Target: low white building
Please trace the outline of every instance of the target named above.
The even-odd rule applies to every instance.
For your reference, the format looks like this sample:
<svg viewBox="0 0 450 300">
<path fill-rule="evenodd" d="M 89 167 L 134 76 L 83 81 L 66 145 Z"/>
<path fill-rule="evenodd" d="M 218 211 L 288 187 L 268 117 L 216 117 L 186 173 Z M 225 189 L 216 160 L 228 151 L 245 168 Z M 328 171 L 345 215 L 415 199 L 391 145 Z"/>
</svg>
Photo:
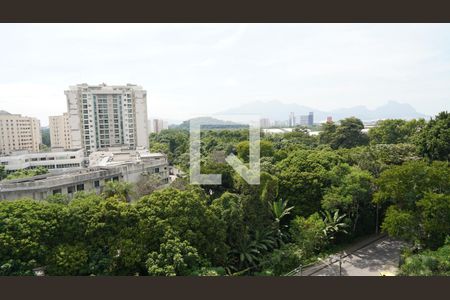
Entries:
<svg viewBox="0 0 450 300">
<path fill-rule="evenodd" d="M 25 151 L 18 151 L 14 152 L 10 155 L 0 157 L 0 164 L 4 166 L 7 172 L 13 172 L 22 169 L 32 169 L 40 167 L 44 167 L 53 173 L 68 171 L 69 170 L 80 169 L 84 167 L 84 152 L 82 148 L 78 150 L 44 152 L 32 153 Z"/>
<path fill-rule="evenodd" d="M 110 181 L 121 181 L 133 183 L 137 183 L 141 179 L 150 174 L 159 175 L 163 184 L 169 183 L 169 174 L 168 163 L 166 155 L 158 153 L 150 153 L 145 149 L 130 150 L 119 148 L 111 148 L 104 151 L 99 151 L 95 152 L 90 155 L 90 166 L 79 170 L 71 170 L 60 174 L 50 173 L 26 178 L 22 178 L 10 180 L 4 180 L 0 182 L 0 200 L 12 200 L 27 197 L 37 200 L 42 200 L 51 195 L 60 194 L 67 195 L 71 197 L 77 192 L 82 191 L 100 193 L 105 185 Z"/>
</svg>

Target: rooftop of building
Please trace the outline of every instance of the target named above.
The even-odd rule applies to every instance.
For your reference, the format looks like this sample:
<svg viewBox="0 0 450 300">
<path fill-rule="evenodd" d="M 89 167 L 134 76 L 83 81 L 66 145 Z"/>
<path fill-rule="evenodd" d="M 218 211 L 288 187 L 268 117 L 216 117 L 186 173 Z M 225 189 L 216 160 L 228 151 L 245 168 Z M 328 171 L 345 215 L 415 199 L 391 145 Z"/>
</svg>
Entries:
<svg viewBox="0 0 450 300">
<path fill-rule="evenodd" d="M 22 114 L 13 114 L 3 110 L 1 110 L 0 113 L 0 118 L 13 118 L 11 117 L 26 118 L 31 119 L 38 120 L 38 119 L 34 117 L 24 116 L 20 115 Z"/>
<path fill-rule="evenodd" d="M 112 147 L 108 148 L 93 152 L 89 156 L 89 167 L 104 166 L 102 167 L 120 165 L 130 163 L 137 163 L 159 159 L 166 159 L 166 155 L 161 153 L 150 153 L 148 149 L 142 148 L 133 149 L 129 149 L 122 147 Z"/>
<path fill-rule="evenodd" d="M 67 171 L 63 173 L 46 173 L 46 174 L 29 177 L 0 181 L 0 190 L 10 191 L 13 190 L 18 190 L 31 188 L 32 189 L 37 187 L 37 185 L 44 187 L 53 185 L 57 183 L 62 184 L 79 181 L 85 179 L 94 179 L 103 176 L 114 176 L 122 174 L 123 168 L 131 165 L 131 166 L 136 167 L 140 165 L 151 166 L 167 165 L 166 155 L 159 153 L 150 153 L 151 157 L 164 158 L 164 160 L 156 159 L 133 161 L 128 160 L 116 161 L 117 157 L 113 157 L 112 161 L 102 165 L 101 164 L 80 169 Z M 97 151 L 101 153 L 106 151 Z"/>
<path fill-rule="evenodd" d="M 97 84 L 99 85 L 94 85 L 86 83 L 83 83 L 72 86 L 68 87 L 72 90 L 76 90 L 82 88 L 84 88 L 96 90 L 104 90 L 125 89 L 129 89 L 142 90 L 142 86 L 135 84 L 128 83 L 125 85 L 109 85 L 105 83 Z"/>
<path fill-rule="evenodd" d="M 83 149 L 74 149 L 64 150 L 61 148 L 54 148 L 49 151 L 41 152 L 32 152 L 28 150 L 16 150 L 12 152 L 12 153 L 8 155 L 0 156 L 0 158 L 7 158 L 12 159 L 12 158 L 25 156 L 30 157 L 37 157 L 51 155 L 56 155 L 54 156 L 63 155 L 74 154 L 79 155 L 80 153 L 83 154 Z"/>
</svg>

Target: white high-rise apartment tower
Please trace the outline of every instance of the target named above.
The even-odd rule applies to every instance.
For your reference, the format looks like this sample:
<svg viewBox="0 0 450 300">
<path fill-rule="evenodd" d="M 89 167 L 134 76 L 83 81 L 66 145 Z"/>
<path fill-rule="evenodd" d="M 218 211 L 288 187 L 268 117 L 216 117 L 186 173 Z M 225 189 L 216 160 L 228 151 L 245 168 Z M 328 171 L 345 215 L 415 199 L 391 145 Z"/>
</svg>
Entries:
<svg viewBox="0 0 450 300">
<path fill-rule="evenodd" d="M 139 86 L 131 84 L 116 86 L 109 86 L 105 84 L 98 85 L 78 84 L 65 91 L 67 100 L 72 149 L 83 148 L 88 154 L 97 149 L 106 148 L 118 145 L 125 145 L 131 148 L 142 147 L 148 147 L 147 101 L 146 97 L 148 93 Z"/>
<path fill-rule="evenodd" d="M 71 133 L 69 123 L 69 113 L 65 113 L 61 116 L 49 116 L 50 139 L 52 148 L 64 148 L 65 150 L 72 149 L 71 140 Z"/>
<path fill-rule="evenodd" d="M 42 142 L 40 127 L 40 121 L 35 118 L 22 116 L 18 114 L 11 114 L 4 111 L 0 111 L 0 155 L 10 155 L 13 151 L 26 150 L 33 152 L 39 152 L 39 147 Z"/>
</svg>

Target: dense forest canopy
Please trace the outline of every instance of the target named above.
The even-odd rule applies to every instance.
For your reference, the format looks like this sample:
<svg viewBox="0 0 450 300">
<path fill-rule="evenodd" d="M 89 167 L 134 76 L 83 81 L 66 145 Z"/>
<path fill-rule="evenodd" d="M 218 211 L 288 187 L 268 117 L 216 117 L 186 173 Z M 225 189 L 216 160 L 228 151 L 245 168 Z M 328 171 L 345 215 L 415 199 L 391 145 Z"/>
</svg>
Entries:
<svg viewBox="0 0 450 300">
<path fill-rule="evenodd" d="M 283 134 L 261 134 L 261 185 L 249 185 L 223 159 L 232 152 L 244 162 L 248 161 L 248 131 L 244 129 L 202 130 L 202 173 L 222 174 L 222 185 L 189 185 L 189 178 L 178 178 L 168 188 L 158 188 L 153 177 L 134 186 L 122 182 L 110 183 L 101 195 L 78 193 L 70 200 L 58 194 L 40 202 L 27 199 L 0 202 L 0 275 L 31 275 L 34 267 L 45 267 L 46 274 L 55 275 L 282 275 L 360 237 L 382 230 L 392 236 L 406 241 L 420 251 L 406 253 L 406 260 L 400 271 L 404 275 L 424 275 L 449 274 L 450 196 L 450 115 L 444 111 L 430 120 L 383 120 L 366 134 L 362 132 L 363 123 L 355 118 L 347 118 L 338 124 L 324 123 L 318 136 L 310 136 L 302 126 Z M 189 168 L 189 131 L 177 128 L 150 135 L 150 151 L 167 153 L 170 163 L 187 172 Z M 136 201 L 129 202 L 131 192 L 138 196 Z"/>
</svg>

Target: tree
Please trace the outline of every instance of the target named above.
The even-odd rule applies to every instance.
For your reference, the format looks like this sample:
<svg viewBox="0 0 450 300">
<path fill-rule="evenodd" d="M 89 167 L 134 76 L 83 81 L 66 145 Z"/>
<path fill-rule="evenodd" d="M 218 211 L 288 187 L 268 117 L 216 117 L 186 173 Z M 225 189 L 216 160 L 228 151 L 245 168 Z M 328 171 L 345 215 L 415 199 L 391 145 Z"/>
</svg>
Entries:
<svg viewBox="0 0 450 300">
<path fill-rule="evenodd" d="M 331 184 L 331 169 L 340 162 L 341 158 L 334 152 L 327 150 L 298 150 L 290 153 L 288 157 L 277 164 L 277 171 L 280 184 L 280 190 L 279 195 L 294 206 L 293 215 L 299 215 L 308 216 L 320 210 L 322 197 L 326 190 Z"/>
<path fill-rule="evenodd" d="M 294 244 L 284 244 L 280 249 L 276 249 L 272 252 L 264 263 L 264 267 L 270 270 L 271 273 L 276 276 L 280 276 L 285 274 L 300 266 L 304 258 L 304 254 L 301 248 Z"/>
<path fill-rule="evenodd" d="M 317 137 L 310 135 L 309 131 L 306 127 L 302 126 L 297 126 L 290 132 L 283 133 L 279 134 L 273 134 L 269 135 L 264 139 L 270 140 L 273 144 L 274 149 L 294 150 L 299 148 L 299 147 L 303 148 L 308 149 L 314 148 L 317 144 Z"/>
<path fill-rule="evenodd" d="M 158 252 L 154 251 L 149 254 L 146 263 L 149 275 L 160 276 L 174 276 L 178 275 L 183 276 L 189 275 L 195 271 L 202 267 L 202 261 L 196 248 L 191 246 L 191 244 L 186 240 L 181 240 L 176 232 L 168 230 L 165 234 L 159 250 Z"/>
<path fill-rule="evenodd" d="M 274 217 L 277 224 L 280 224 L 282 219 L 286 216 L 290 214 L 290 211 L 294 208 L 293 206 L 289 207 L 287 207 L 287 201 L 284 201 L 280 199 L 280 200 L 269 203 L 272 212 Z"/>
<path fill-rule="evenodd" d="M 215 265 L 225 265 L 228 248 L 226 244 L 226 227 L 224 223 L 207 204 L 207 198 L 204 192 L 200 189 L 190 189 L 183 191 L 170 188 L 158 190 L 147 196 L 143 197 L 137 201 L 136 208 L 139 214 L 139 220 L 137 228 L 142 234 L 140 236 L 147 248 L 147 252 L 158 251 L 159 247 L 163 240 L 164 232 L 170 229 L 177 233 L 181 241 L 187 240 L 192 247 L 196 248 L 199 254 L 210 261 Z"/>
<path fill-rule="evenodd" d="M 149 143 L 151 151 L 162 152 L 167 154 L 169 163 L 175 165 L 179 166 L 181 169 L 186 170 L 188 166 L 187 164 L 188 160 L 187 161 L 182 159 L 182 155 L 188 153 L 189 145 L 189 131 L 182 129 L 166 129 L 168 130 L 163 130 L 159 133 L 151 133 L 149 139 Z"/>
<path fill-rule="evenodd" d="M 447 220 L 448 212 L 448 198 L 447 196 L 450 192 L 450 170 L 448 162 L 433 161 L 430 165 L 423 161 L 411 161 L 399 166 L 394 166 L 383 172 L 377 180 L 378 190 L 374 195 L 374 201 L 378 203 L 391 205 L 388 209 L 381 228 L 390 235 L 395 236 L 413 242 L 421 243 L 435 248 L 443 244 L 444 234 L 448 233 L 448 224 Z"/>
<path fill-rule="evenodd" d="M 244 210 L 245 221 L 246 223 L 252 231 L 261 231 L 272 225 L 272 214 L 267 203 L 275 200 L 278 196 L 278 180 L 276 177 L 264 172 L 261 172 L 260 177 L 260 185 L 249 185 L 242 177 L 235 175 L 235 186 L 236 190 L 242 197 L 242 202 Z"/>
<path fill-rule="evenodd" d="M 412 211 L 402 210 L 393 205 L 387 209 L 387 211 L 382 226 L 382 230 L 390 235 L 390 236 L 399 238 L 408 241 L 414 242 L 419 238 L 418 227 L 418 221 L 413 212 Z"/>
<path fill-rule="evenodd" d="M 445 239 L 450 233 L 450 194 L 443 194 L 427 193 L 422 199 L 417 202 L 417 205 L 420 212 L 420 217 L 424 233 L 426 237 L 426 243 L 430 248 L 434 249 L 444 244 Z"/>
<path fill-rule="evenodd" d="M 211 205 L 211 208 L 215 213 L 226 225 L 226 238 L 228 246 L 232 249 L 236 247 L 239 242 L 248 232 L 248 227 L 245 221 L 245 213 L 241 195 L 225 192 L 218 198 L 213 201 Z"/>
<path fill-rule="evenodd" d="M 56 275 L 73 276 L 77 276 L 89 274 L 88 266 L 89 254 L 84 246 L 85 245 L 81 243 L 76 245 L 64 244 L 59 245 L 51 252 L 46 269 L 46 274 L 53 276 Z"/>
<path fill-rule="evenodd" d="M 328 243 L 323 232 L 326 226 L 323 220 L 317 212 L 307 218 L 299 216 L 292 220 L 290 226 L 290 235 L 294 243 L 300 247 L 304 253 L 305 257 L 309 257 L 321 249 Z"/>
<path fill-rule="evenodd" d="M 56 194 L 48 196 L 45 200 L 50 203 L 64 204 L 68 204 L 70 201 L 68 195 L 59 194 Z"/>
<path fill-rule="evenodd" d="M 448 161 L 450 158 L 450 113 L 443 111 L 438 114 L 435 118 L 430 120 L 423 129 L 417 142 L 420 152 L 426 157 L 432 160 L 441 160 Z"/>
<path fill-rule="evenodd" d="M 88 252 L 88 259 L 87 266 L 83 269 L 87 272 L 81 275 L 132 275 L 136 273 L 145 274 L 145 257 L 148 252 L 140 236 L 149 233 L 138 226 L 139 216 L 135 206 L 126 202 L 118 195 L 104 199 L 94 194 L 82 194 L 74 198 L 67 207 L 68 211 L 63 222 L 63 236 L 60 242 L 74 246 L 81 243 Z"/>
<path fill-rule="evenodd" d="M 5 166 L 4 165 L 0 165 L 0 180 L 4 180 L 2 179 L 6 178 L 7 174 L 5 168 Z"/>
<path fill-rule="evenodd" d="M 269 205 L 273 214 L 273 216 L 275 220 L 275 228 L 279 242 L 282 243 L 285 236 L 285 235 L 282 230 L 283 228 L 287 227 L 287 225 L 283 226 L 281 223 L 283 218 L 284 218 L 289 215 L 291 210 L 295 207 L 292 206 L 287 208 L 287 201 L 283 201 L 281 198 L 280 200 L 272 202 L 269 202 Z"/>
<path fill-rule="evenodd" d="M 370 173 L 357 167 L 351 167 L 346 164 L 341 164 L 332 169 L 334 174 L 332 181 L 332 185 L 324 195 L 321 202 L 323 210 L 334 210 L 338 209 L 344 212 L 349 218 L 352 224 L 352 232 L 354 235 L 357 231 L 362 234 L 372 232 L 374 223 L 375 216 L 374 212 L 375 208 L 372 202 L 373 179 Z"/>
<path fill-rule="evenodd" d="M 249 154 L 250 148 L 249 141 L 241 141 L 243 142 L 239 142 L 236 146 L 237 153 L 239 158 L 245 162 L 249 162 Z M 269 141 L 265 140 L 262 140 L 258 143 L 260 143 L 260 157 L 269 157 L 273 155 L 273 143 Z"/>
<path fill-rule="evenodd" d="M 422 129 L 425 123 L 424 119 L 414 120 L 408 121 L 400 119 L 388 119 L 386 120 L 382 120 L 377 122 L 376 126 L 370 129 L 368 133 L 369 138 L 371 144 L 389 144 L 410 143 L 414 141 Z"/>
<path fill-rule="evenodd" d="M 220 163 L 209 160 L 201 167 L 202 174 L 221 174 L 221 185 L 213 185 L 209 184 L 207 185 L 203 185 L 203 188 L 208 192 L 211 190 L 215 196 L 220 196 L 220 194 L 226 191 L 232 191 L 234 186 L 233 175 L 234 175 L 234 171 L 232 167 L 226 163 Z"/>
<path fill-rule="evenodd" d="M 334 123 L 326 123 L 322 125 L 322 130 L 319 136 L 319 140 L 321 144 L 329 144 L 333 149 L 344 148 L 350 148 L 358 146 L 365 145 L 368 143 L 368 136 L 361 131 L 364 129 L 364 125 L 361 120 L 354 117 L 351 117 L 341 120 L 339 125 L 335 125 Z"/>
<path fill-rule="evenodd" d="M 340 125 L 337 127 L 335 132 L 331 141 L 331 146 L 333 149 L 344 148 L 350 148 L 358 146 L 365 145 L 368 143 L 368 138 L 366 134 L 361 131 L 364 129 L 364 125 L 361 120 L 354 117 L 350 117 L 340 121 Z"/>
<path fill-rule="evenodd" d="M 416 208 L 416 202 L 422 198 L 426 192 L 443 193 L 450 193 L 450 170 L 448 162 L 440 162 L 436 161 L 429 164 L 423 161 L 409 161 L 399 166 L 393 166 L 381 173 L 379 178 L 375 182 L 378 187 L 377 191 L 374 195 L 374 201 L 380 203 L 394 203 L 401 209 L 408 209 L 414 211 Z"/>
<path fill-rule="evenodd" d="M 163 184 L 163 182 L 160 176 L 155 174 L 150 175 L 141 176 L 143 177 L 135 184 L 134 189 L 134 194 L 135 192 L 137 198 L 139 198 L 150 194 L 161 187 Z"/>
<path fill-rule="evenodd" d="M 382 171 L 386 170 L 392 165 L 400 165 L 407 161 L 420 160 L 420 157 L 414 144 L 377 144 L 364 147 L 360 147 L 349 149 L 339 149 L 339 154 L 345 158 L 345 161 L 352 165 L 356 165 L 362 169 L 370 172 L 373 176 L 378 177 Z"/>
<path fill-rule="evenodd" d="M 48 169 L 44 167 L 38 167 L 34 169 L 23 169 L 17 170 L 7 175 L 6 179 L 10 180 L 15 179 L 30 177 L 34 176 L 41 175 L 48 173 Z"/>
<path fill-rule="evenodd" d="M 427 250 L 421 253 L 413 255 L 407 256 L 404 263 L 400 268 L 399 276 L 450 276 L 450 238 L 448 238 L 445 244 L 440 248 L 435 251 Z"/>
<path fill-rule="evenodd" d="M 46 146 L 47 148 L 51 147 L 50 134 L 50 129 L 48 128 L 41 128 L 42 144 Z"/>
<path fill-rule="evenodd" d="M 332 214 L 330 211 L 325 211 L 323 214 L 325 227 L 323 230 L 325 237 L 331 241 L 335 240 L 337 234 L 342 233 L 348 233 L 345 229 L 348 225 L 344 222 L 343 221 L 346 216 L 345 214 L 340 215 L 338 209 L 333 212 Z"/>
<path fill-rule="evenodd" d="M 327 123 L 323 123 L 321 127 L 321 131 L 319 134 L 319 142 L 322 144 L 331 144 L 333 141 L 335 137 L 336 129 L 337 131 L 337 126 L 335 123 L 331 122 L 325 122 Z"/>
<path fill-rule="evenodd" d="M 258 263 L 261 256 L 261 252 L 258 248 L 256 241 L 251 239 L 249 235 L 247 235 L 242 237 L 238 244 L 237 243 L 236 248 L 232 249 L 230 253 L 233 257 L 234 254 L 237 258 L 237 263 L 235 266 L 234 270 L 239 271 L 248 270 L 257 266 Z M 234 262 L 233 258 L 231 258 L 231 262 Z"/>
<path fill-rule="evenodd" d="M 50 151 L 50 149 L 47 145 L 43 144 L 39 144 L 39 151 L 42 152 L 46 152 Z"/>
<path fill-rule="evenodd" d="M 60 233 L 62 232 L 60 219 L 65 208 L 59 205 L 36 201 L 28 199 L 23 199 L 12 201 L 0 201 L 0 273 L 3 275 L 33 275 L 32 268 L 41 267 L 47 265 L 48 259 L 48 255 L 51 251 L 60 241 Z"/>
<path fill-rule="evenodd" d="M 127 182 L 118 182 L 110 181 L 105 184 L 105 185 L 102 193 L 103 197 L 107 198 L 117 196 L 125 201 L 130 201 L 132 192 L 133 189 L 131 184 Z"/>
<path fill-rule="evenodd" d="M 253 235 L 247 234 L 243 235 L 235 247 L 230 252 L 230 268 L 235 271 L 242 272 L 254 271 L 257 268 L 264 256 L 275 248 L 277 243 L 271 230 L 262 230 L 264 231 L 255 230 Z"/>
</svg>

